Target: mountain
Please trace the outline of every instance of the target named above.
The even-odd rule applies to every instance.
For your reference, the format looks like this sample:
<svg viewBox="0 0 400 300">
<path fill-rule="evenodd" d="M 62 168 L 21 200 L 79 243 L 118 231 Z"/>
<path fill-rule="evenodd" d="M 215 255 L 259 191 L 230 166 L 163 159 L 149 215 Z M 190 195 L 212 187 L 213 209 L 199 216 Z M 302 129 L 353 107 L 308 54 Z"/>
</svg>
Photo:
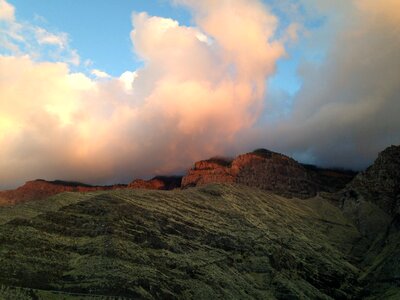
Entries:
<svg viewBox="0 0 400 300">
<path fill-rule="evenodd" d="M 161 190 L 166 186 L 152 179 L 148 182 L 150 189 L 140 188 L 125 188 L 93 191 L 60 193 L 38 201 L 33 200 L 0 208 L 0 298 L 13 299 L 286 299 L 400 299 L 400 277 L 399 164 L 400 146 L 392 146 L 382 152 L 371 167 L 354 177 L 354 173 L 337 170 L 328 170 L 300 164 L 284 155 L 265 150 L 259 150 L 230 160 L 219 158 L 198 162 L 182 180 L 183 189 Z"/>
<path fill-rule="evenodd" d="M 182 187 L 200 186 L 210 183 L 236 183 L 271 191 L 275 193 L 289 197 L 293 196 L 303 198 L 307 198 L 315 196 L 320 191 L 335 191 L 345 186 L 355 176 L 355 172 L 325 169 L 321 169 L 314 166 L 301 164 L 289 157 L 282 154 L 263 149 L 254 150 L 256 151 L 241 155 L 232 160 L 221 158 L 213 158 L 206 160 L 196 162 L 194 166 L 182 180 Z"/>
<path fill-rule="evenodd" d="M 312 197 L 321 191 L 333 192 L 342 188 L 357 174 L 351 171 L 328 169 L 322 169 L 315 166 L 301 164 L 287 156 L 264 149 L 259 149 L 249 153 L 241 155 L 232 160 L 217 157 L 195 163 L 193 168 L 184 176 L 156 176 L 148 180 L 136 179 L 127 185 L 119 184 L 108 186 L 93 186 L 83 183 L 58 180 L 52 181 L 47 181 L 40 179 L 27 182 L 22 186 L 14 190 L 0 191 L 0 206 L 42 199 L 62 192 L 88 192 L 100 190 L 111 190 L 128 188 L 133 189 L 171 190 L 178 188 L 185 188 L 212 183 L 237 183 L 270 191 L 284 196 L 306 198 Z"/>
<path fill-rule="evenodd" d="M 337 193 L 329 196 L 340 208 L 347 219 L 351 220 L 361 234 L 361 238 L 354 248 L 353 255 L 366 270 L 362 277 L 371 290 L 391 289 L 399 286 L 400 278 L 400 146 L 391 146 L 380 153 L 374 164 L 365 171 L 357 175 L 344 189 Z"/>
<path fill-rule="evenodd" d="M 400 214 L 400 146 L 391 146 L 380 153 L 374 164 L 365 171 L 360 173 L 349 185 L 347 189 L 349 193 L 355 193 L 354 198 L 361 197 L 378 206 L 389 215 L 395 216 Z"/>
</svg>

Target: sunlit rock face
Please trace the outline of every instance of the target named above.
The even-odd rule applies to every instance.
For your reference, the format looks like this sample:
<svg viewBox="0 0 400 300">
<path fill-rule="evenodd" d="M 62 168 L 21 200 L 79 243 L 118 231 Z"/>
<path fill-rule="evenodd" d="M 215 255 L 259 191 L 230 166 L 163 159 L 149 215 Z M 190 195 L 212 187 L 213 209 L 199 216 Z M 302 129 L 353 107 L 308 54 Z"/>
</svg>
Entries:
<svg viewBox="0 0 400 300">
<path fill-rule="evenodd" d="M 220 158 L 210 158 L 212 159 L 200 161 L 195 163 L 194 167 L 188 171 L 187 175 L 183 177 L 182 182 L 182 188 L 204 185 L 210 183 L 234 183 L 237 174 L 231 169 L 231 161 Z"/>
<path fill-rule="evenodd" d="M 180 187 L 182 177 L 178 176 L 157 176 L 152 179 L 148 180 L 137 179 L 133 181 L 128 185 L 122 184 L 118 184 L 107 186 L 93 186 L 78 182 L 71 182 L 58 180 L 52 181 L 48 181 L 40 179 L 26 182 L 24 185 L 13 190 L 0 191 L 0 206 L 10 205 L 37 200 L 41 200 L 51 196 L 65 192 L 81 192 L 81 193 L 97 191 L 104 191 L 129 188 L 130 189 L 142 189 L 165 190 L 171 190 Z"/>
<path fill-rule="evenodd" d="M 121 184 L 109 186 L 92 186 L 77 182 L 70 182 L 57 180 L 55 181 L 47 181 L 39 179 L 38 180 L 28 181 L 22 186 L 14 190 L 0 191 L 0 205 L 10 205 L 29 201 L 34 200 L 40 200 L 48 197 L 54 195 L 65 192 L 87 192 L 103 190 L 111 190 L 123 188 L 126 188 L 126 185 Z"/>
<path fill-rule="evenodd" d="M 186 187 L 202 185 L 209 183 L 237 183 L 253 187 L 257 187 L 265 190 L 269 190 L 282 195 L 306 197 L 314 196 L 318 190 L 318 185 L 313 181 L 313 176 L 309 171 L 296 161 L 284 155 L 263 149 L 260 149 L 253 152 L 241 155 L 231 161 L 222 159 L 213 159 L 197 162 L 195 165 L 182 180 L 182 187 Z"/>
</svg>

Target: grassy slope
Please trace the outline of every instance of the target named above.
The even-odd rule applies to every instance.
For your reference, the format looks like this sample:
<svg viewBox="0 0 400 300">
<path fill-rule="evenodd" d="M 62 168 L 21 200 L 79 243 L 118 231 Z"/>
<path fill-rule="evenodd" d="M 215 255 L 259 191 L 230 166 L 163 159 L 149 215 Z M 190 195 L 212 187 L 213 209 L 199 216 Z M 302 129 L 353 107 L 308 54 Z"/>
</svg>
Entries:
<svg viewBox="0 0 400 300">
<path fill-rule="evenodd" d="M 0 295 L 7 299 L 10 295 L 18 293 L 27 299 L 34 299 L 35 295 L 42 299 L 53 299 L 51 290 L 96 295 L 120 296 L 149 299 L 155 298 L 208 299 L 216 298 L 237 299 L 345 299 L 357 294 L 359 287 L 357 279 L 361 273 L 351 262 L 349 255 L 353 245 L 360 237 L 356 228 L 345 218 L 339 210 L 322 199 L 316 198 L 308 200 L 287 199 L 252 188 L 228 185 L 211 185 L 182 191 L 156 191 L 122 190 L 82 194 L 76 193 L 65 193 L 43 200 L 0 209 L 0 284 Z M 70 293 L 71 300 L 79 297 Z"/>
</svg>

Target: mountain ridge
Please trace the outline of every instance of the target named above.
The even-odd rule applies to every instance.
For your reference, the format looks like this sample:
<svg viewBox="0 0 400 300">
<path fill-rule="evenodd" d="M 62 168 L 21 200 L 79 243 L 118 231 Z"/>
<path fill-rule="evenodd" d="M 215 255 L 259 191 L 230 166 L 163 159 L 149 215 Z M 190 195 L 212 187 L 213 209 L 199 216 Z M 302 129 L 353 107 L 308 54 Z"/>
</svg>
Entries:
<svg viewBox="0 0 400 300">
<path fill-rule="evenodd" d="M 319 168 L 315 166 L 302 164 L 285 155 L 265 149 L 257 149 L 252 152 L 239 155 L 235 158 L 229 159 L 221 157 L 214 157 L 194 163 L 194 167 L 188 170 L 184 176 L 156 176 L 148 180 L 140 179 L 135 179 L 128 184 L 116 184 L 108 186 L 91 185 L 79 182 L 58 180 L 48 181 L 41 179 L 29 181 L 14 190 L 0 191 L 0 205 L 12 205 L 16 203 L 42 199 L 63 192 L 88 192 L 100 190 L 129 189 L 142 189 L 169 190 L 177 188 L 186 188 L 209 183 L 238 183 L 267 190 L 290 197 L 295 196 L 306 198 L 314 196 L 321 191 L 333 192 L 342 188 L 354 177 L 356 173 L 344 170 L 326 169 Z"/>
<path fill-rule="evenodd" d="M 400 299 L 400 227 L 398 205 L 398 178 L 400 146 L 392 146 L 380 154 L 374 164 L 340 189 L 335 187 L 333 192 L 319 190 L 314 196 L 305 198 L 285 195 L 237 182 L 200 184 L 190 188 L 166 190 L 124 188 L 120 189 L 60 193 L 38 201 L 30 201 L 0 208 L 0 297 L 15 299 L 15 295 L 22 295 L 20 299 L 39 299 L 56 296 L 58 291 L 69 300 L 75 296 L 84 299 L 201 299 L 223 298 L 240 299 Z M 245 162 L 249 157 L 254 171 L 269 165 L 267 160 L 279 154 L 265 153 L 255 159 L 254 154 L 240 159 Z M 215 160 L 197 163 L 197 168 L 207 173 L 221 167 L 230 169 L 234 164 Z M 289 161 L 288 165 L 298 168 L 298 163 Z M 278 156 L 278 161 L 288 159 Z"/>
</svg>

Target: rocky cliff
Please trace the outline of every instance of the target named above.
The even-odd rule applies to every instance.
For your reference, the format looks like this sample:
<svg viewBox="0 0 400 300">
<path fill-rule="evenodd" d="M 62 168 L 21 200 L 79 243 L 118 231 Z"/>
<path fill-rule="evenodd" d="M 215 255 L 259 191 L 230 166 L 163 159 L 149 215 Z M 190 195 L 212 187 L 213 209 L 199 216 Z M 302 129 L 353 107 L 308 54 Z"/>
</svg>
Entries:
<svg viewBox="0 0 400 300">
<path fill-rule="evenodd" d="M 366 291 L 387 289 L 391 290 L 399 284 L 400 274 L 400 203 L 400 146 L 391 146 L 380 153 L 372 166 L 360 173 L 342 190 L 335 194 L 327 195 L 335 200 L 347 218 L 352 221 L 360 233 L 360 240 L 353 246 L 352 256 L 360 261 L 360 265 L 364 267 L 363 280 L 369 287 Z"/>
<path fill-rule="evenodd" d="M 315 167 L 301 165 L 296 161 L 288 156 L 263 149 L 259 149 L 249 153 L 241 155 L 232 160 L 214 159 L 197 162 L 194 166 L 182 180 L 182 187 L 198 186 L 210 183 L 236 183 L 271 191 L 286 196 L 295 196 L 304 198 L 315 196 L 318 191 L 332 189 L 334 190 L 342 187 L 353 178 L 354 174 L 330 170 L 322 170 Z"/>
<path fill-rule="evenodd" d="M 356 196 L 362 197 L 378 206 L 387 213 L 393 216 L 400 213 L 400 146 L 390 146 L 379 154 L 373 165 L 369 167 L 366 171 L 360 173 L 348 186 L 346 190 Z"/>
<path fill-rule="evenodd" d="M 334 192 L 342 188 L 353 178 L 355 174 L 336 170 L 320 169 L 314 166 L 300 164 L 295 160 L 284 155 L 263 149 L 259 149 L 249 153 L 240 155 L 234 159 L 228 159 L 217 157 L 197 162 L 185 177 L 177 176 L 157 176 L 149 180 L 135 179 L 129 185 L 93 186 L 75 182 L 38 180 L 30 181 L 15 190 L 0 191 L 0 205 L 6 205 L 33 200 L 39 200 L 63 192 L 87 192 L 101 190 L 109 190 L 122 188 L 139 189 L 170 190 L 181 187 L 185 188 L 213 183 L 237 183 L 270 191 L 286 196 L 294 196 L 304 198 L 315 196 L 318 191 Z"/>
</svg>

